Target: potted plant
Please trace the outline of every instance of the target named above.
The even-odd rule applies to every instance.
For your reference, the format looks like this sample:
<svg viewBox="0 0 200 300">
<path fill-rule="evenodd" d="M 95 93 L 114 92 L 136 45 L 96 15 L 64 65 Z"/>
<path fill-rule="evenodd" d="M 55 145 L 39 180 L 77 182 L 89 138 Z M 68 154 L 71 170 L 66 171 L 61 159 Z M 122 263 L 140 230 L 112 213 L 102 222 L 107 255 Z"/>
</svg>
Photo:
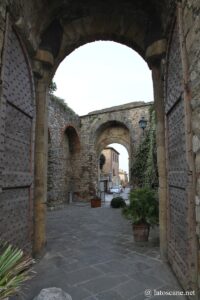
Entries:
<svg viewBox="0 0 200 300">
<path fill-rule="evenodd" d="M 93 198 L 91 200 L 91 206 L 92 208 L 101 207 L 101 198 L 98 196 L 97 195 L 93 196 Z"/>
<path fill-rule="evenodd" d="M 122 212 L 125 217 L 131 221 L 133 229 L 134 240 L 138 242 L 139 241 L 148 241 L 150 226 L 158 224 L 159 216 L 158 201 L 157 196 L 155 191 L 150 189 L 145 188 L 143 189 L 136 189 L 130 193 L 130 204 L 126 207 L 123 208 Z"/>
</svg>

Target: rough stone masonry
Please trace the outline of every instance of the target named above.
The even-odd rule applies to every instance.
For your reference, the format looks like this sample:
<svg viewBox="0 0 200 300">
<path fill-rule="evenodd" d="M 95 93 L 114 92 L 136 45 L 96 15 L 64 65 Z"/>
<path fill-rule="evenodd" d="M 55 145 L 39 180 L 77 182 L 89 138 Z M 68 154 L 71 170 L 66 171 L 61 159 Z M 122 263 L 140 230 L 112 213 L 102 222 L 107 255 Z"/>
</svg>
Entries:
<svg viewBox="0 0 200 300">
<path fill-rule="evenodd" d="M 33 250 L 35 255 L 41 254 L 46 244 L 46 228 L 45 224 L 47 197 L 48 104 L 48 87 L 58 66 L 67 55 L 83 44 L 97 40 L 111 40 L 128 46 L 139 53 L 148 64 L 152 72 L 155 105 L 157 117 L 157 151 L 159 175 L 160 231 L 160 244 L 161 256 L 170 262 L 171 266 L 185 290 L 194 289 L 198 300 L 200 285 L 200 159 L 200 128 L 199 124 L 200 98 L 200 49 L 199 45 L 200 39 L 200 0 L 127 0 L 111 1 L 89 0 L 64 1 L 60 0 L 47 2 L 43 0 L 5 0 L 0 2 L 0 220 L 1 224 L 0 229 L 1 237 L 21 247 L 26 247 L 27 251 Z M 66 130 L 66 138 L 62 141 L 75 163 L 71 165 L 71 172 L 76 169 L 81 148 L 81 138 L 77 127 L 70 126 Z M 94 165 L 94 156 L 83 157 L 83 164 L 80 171 L 84 178 L 89 178 L 88 167 Z M 102 125 L 96 135 L 91 135 L 90 143 L 95 136 L 100 145 L 104 144 L 102 132 L 110 129 Z M 122 121 L 114 120 L 112 126 L 117 125 L 124 134 L 124 145 L 128 139 L 128 132 Z M 93 194 L 95 177 L 90 179 L 89 193 Z M 70 144 L 69 150 L 67 139 L 75 142 Z M 70 187 L 70 181 L 65 185 Z"/>
<path fill-rule="evenodd" d="M 48 132 L 49 132 L 48 153 L 48 201 L 49 205 L 57 205 L 63 203 L 69 203 L 70 199 L 74 201 L 79 200 L 87 201 L 96 194 L 98 193 L 98 167 L 100 154 L 103 149 L 111 143 L 120 143 L 126 148 L 129 154 L 129 165 L 130 169 L 134 156 L 134 151 L 138 145 L 142 137 L 142 131 L 139 127 L 139 121 L 143 115 L 148 122 L 149 118 L 149 108 L 153 103 L 135 102 L 98 111 L 92 112 L 87 115 L 78 117 L 75 113 L 60 100 L 51 95 L 49 105 Z"/>
</svg>

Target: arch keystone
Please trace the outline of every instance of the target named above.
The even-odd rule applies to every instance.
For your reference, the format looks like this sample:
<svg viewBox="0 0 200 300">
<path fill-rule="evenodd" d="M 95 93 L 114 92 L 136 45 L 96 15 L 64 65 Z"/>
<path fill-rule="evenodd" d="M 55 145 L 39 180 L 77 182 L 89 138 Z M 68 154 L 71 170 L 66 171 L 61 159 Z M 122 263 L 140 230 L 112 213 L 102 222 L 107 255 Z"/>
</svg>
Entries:
<svg viewBox="0 0 200 300">
<path fill-rule="evenodd" d="M 50 66 L 53 66 L 54 64 L 54 59 L 52 53 L 46 50 L 40 49 L 38 49 L 35 57 L 35 60 L 41 61 L 41 62 Z"/>
</svg>

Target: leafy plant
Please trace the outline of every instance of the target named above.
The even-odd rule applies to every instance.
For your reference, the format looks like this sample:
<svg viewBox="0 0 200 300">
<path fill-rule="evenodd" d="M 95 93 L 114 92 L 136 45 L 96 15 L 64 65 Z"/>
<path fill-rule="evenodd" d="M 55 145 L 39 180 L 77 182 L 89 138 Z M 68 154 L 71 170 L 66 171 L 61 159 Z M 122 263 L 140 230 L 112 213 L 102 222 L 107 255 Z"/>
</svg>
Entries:
<svg viewBox="0 0 200 300">
<path fill-rule="evenodd" d="M 104 165 L 106 161 L 106 158 L 104 154 L 102 153 L 101 153 L 99 161 L 100 170 L 102 170 Z"/>
<path fill-rule="evenodd" d="M 130 203 L 127 207 L 123 208 L 122 214 L 128 219 L 134 224 L 147 224 L 152 226 L 159 223 L 158 222 L 159 217 L 158 202 L 156 191 L 146 188 L 142 189 L 138 189 L 131 192 L 129 198 L 130 196 Z"/>
<path fill-rule="evenodd" d="M 126 206 L 126 204 L 123 198 L 121 197 L 116 197 L 111 200 L 111 204 L 110 204 L 112 208 L 121 208 Z"/>
<path fill-rule="evenodd" d="M 27 256 L 24 255 L 23 251 L 5 243 L 0 245 L 0 300 L 4 299 L 7 297 L 14 295 L 20 291 L 20 288 L 23 282 L 27 280 L 32 277 L 31 274 L 30 267 L 34 262 L 34 261 L 31 257 Z"/>
<path fill-rule="evenodd" d="M 136 151 L 136 152 L 133 164 L 131 168 L 131 173 L 133 180 L 134 185 L 137 187 L 142 188 L 142 187 L 155 188 L 158 186 L 158 179 L 157 162 L 157 158 L 156 135 L 156 120 L 155 111 L 152 105 L 149 110 L 150 118 L 150 125 L 148 129 L 146 129 L 146 133 L 144 138 L 141 142 Z"/>
<path fill-rule="evenodd" d="M 57 86 L 55 82 L 53 81 L 52 80 L 49 86 L 49 93 L 52 94 L 57 90 Z"/>
<path fill-rule="evenodd" d="M 72 115 L 76 116 L 76 114 L 67 104 L 64 99 L 61 98 L 54 95 L 55 94 L 50 94 L 50 99 L 61 107 L 62 107 L 62 109 L 66 112 L 70 113 Z"/>
</svg>

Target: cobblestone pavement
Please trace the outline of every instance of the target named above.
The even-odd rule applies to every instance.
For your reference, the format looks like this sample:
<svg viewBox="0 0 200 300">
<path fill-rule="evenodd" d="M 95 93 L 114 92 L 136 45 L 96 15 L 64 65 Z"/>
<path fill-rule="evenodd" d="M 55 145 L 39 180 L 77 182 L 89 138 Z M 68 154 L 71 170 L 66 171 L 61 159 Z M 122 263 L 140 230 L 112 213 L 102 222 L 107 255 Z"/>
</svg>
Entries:
<svg viewBox="0 0 200 300">
<path fill-rule="evenodd" d="M 130 223 L 122 217 L 119 209 L 113 209 L 106 205 L 100 208 L 90 208 L 89 204 L 82 204 L 78 203 L 69 205 L 61 209 L 48 212 L 47 224 L 48 240 L 45 254 L 41 260 L 37 262 L 35 269 L 37 273 L 35 277 L 28 283 L 25 292 L 25 300 L 32 300 L 39 292 L 42 288 L 51 287 L 59 287 L 71 295 L 73 300 L 140 300 L 149 299 L 144 295 L 144 291 L 148 289 L 147 293 L 152 293 L 154 289 L 164 291 L 170 290 L 181 291 L 179 285 L 167 266 L 159 260 L 159 255 L 158 240 L 156 237 L 156 232 L 153 231 L 149 242 L 139 245 L 133 242 L 132 232 Z M 186 299 L 182 296 L 155 296 L 150 299 L 161 300 L 168 299 L 177 299 L 181 300 Z M 23 299 L 21 296 L 16 299 Z"/>
</svg>

